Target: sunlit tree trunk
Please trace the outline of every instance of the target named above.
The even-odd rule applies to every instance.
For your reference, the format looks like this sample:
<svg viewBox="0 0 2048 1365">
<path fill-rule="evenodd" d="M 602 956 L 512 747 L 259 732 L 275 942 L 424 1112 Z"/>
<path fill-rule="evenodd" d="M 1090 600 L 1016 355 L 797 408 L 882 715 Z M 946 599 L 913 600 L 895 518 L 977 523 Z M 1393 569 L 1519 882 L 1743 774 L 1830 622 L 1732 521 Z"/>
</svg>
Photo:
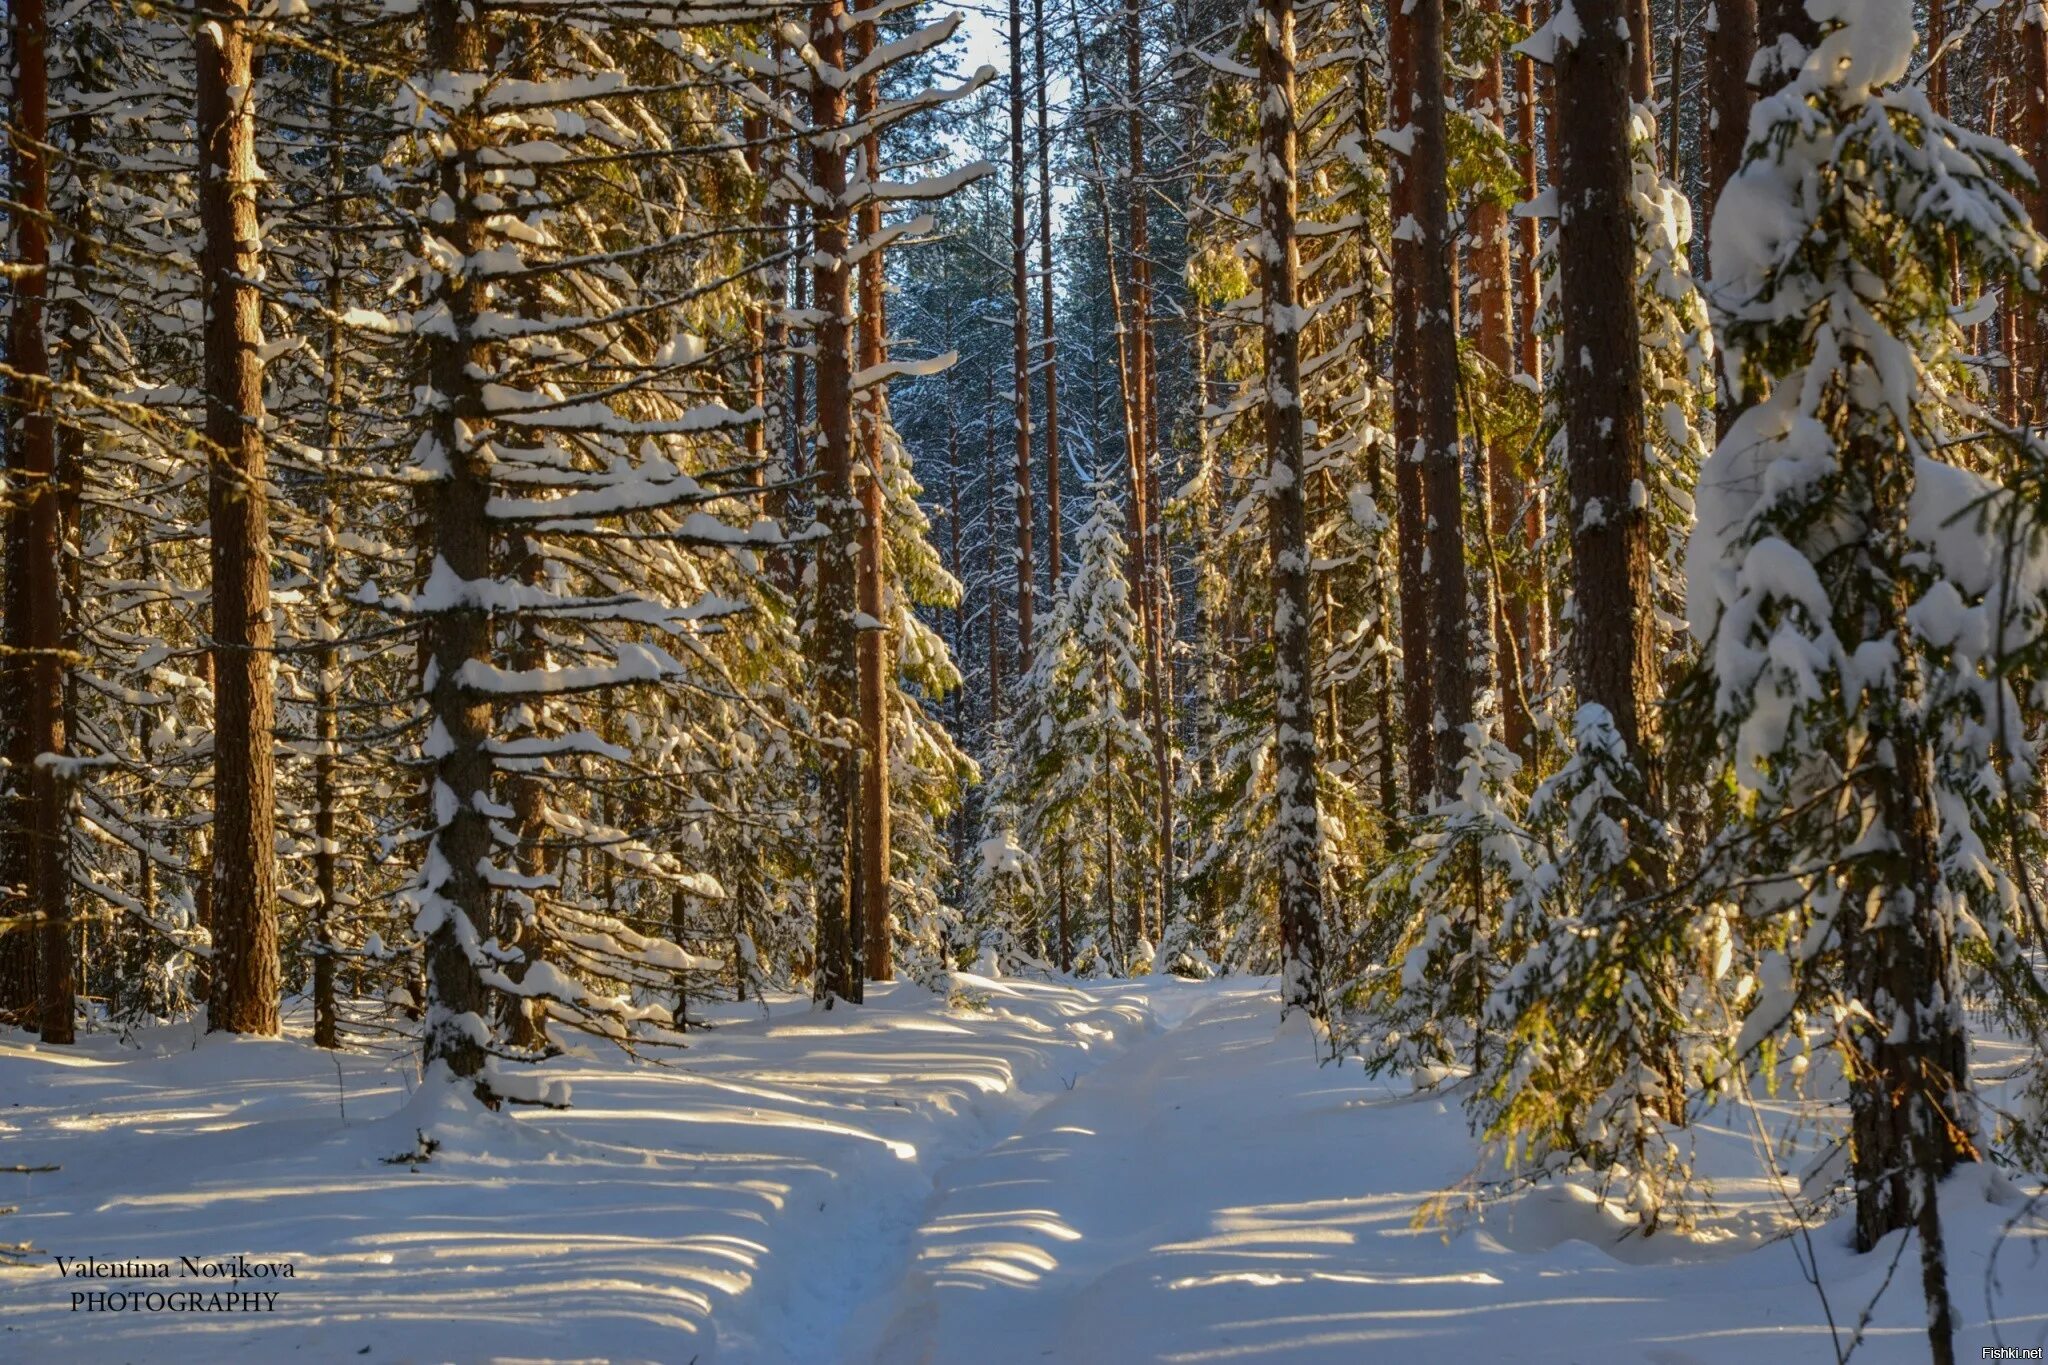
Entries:
<svg viewBox="0 0 2048 1365">
<path fill-rule="evenodd" d="M 1055 304 L 1056 295 L 1053 250 L 1054 204 L 1051 185 L 1051 140 L 1048 112 L 1049 73 L 1046 54 L 1044 0 L 1033 0 L 1033 26 L 1038 190 L 1040 211 L 1038 234 L 1045 422 L 1042 441 L 1046 473 L 1048 585 L 1056 597 L 1062 585 L 1062 497 L 1063 471 L 1061 466 Z"/>
<path fill-rule="evenodd" d="M 1269 551 L 1274 595 L 1276 830 L 1284 1008 L 1320 1011 L 1321 925 L 1321 853 L 1318 820 L 1318 764 L 1310 634 L 1310 553 L 1307 538 L 1298 291 L 1300 264 L 1296 231 L 1295 18 L 1292 0 L 1263 0 L 1255 43 L 1261 87 L 1259 164 L 1261 316 L 1265 379 L 1263 401 Z"/>
<path fill-rule="evenodd" d="M 2022 199 L 2036 228 L 2048 225 L 2048 177 L 2039 173 L 2048 165 L 2048 16 L 2039 4 L 2027 4 L 2011 34 L 2016 51 L 2007 55 L 2015 76 L 2013 101 L 2018 107 L 2011 120 L 2013 140 L 2037 174 L 2033 184 L 2021 187 Z M 2013 368 L 2013 419 L 2033 425 L 2048 420 L 2048 315 L 2039 295 L 2016 292 L 2012 302 Z"/>
<path fill-rule="evenodd" d="M 892 841 L 888 715 L 891 638 L 887 625 L 883 463 L 884 389 L 878 372 L 886 359 L 886 318 L 880 200 L 870 192 L 860 208 L 858 241 L 866 247 L 859 264 L 858 368 L 870 376 L 860 400 L 860 545 L 857 564 L 857 602 L 862 621 L 857 636 L 858 678 L 862 757 L 860 768 L 860 959 L 869 980 L 892 980 L 890 863 Z M 865 181 L 872 187 L 881 177 L 879 138 L 871 123 L 878 102 L 878 75 L 871 71 L 854 83 L 855 116 L 870 127 L 861 150 Z M 873 23 L 863 23 L 855 33 L 863 57 L 874 52 L 877 38 Z"/>
<path fill-rule="evenodd" d="M 1624 0 L 1580 0 L 1584 36 L 1558 46 L 1554 68 L 1560 89 L 1574 92 L 1560 103 L 1552 180 L 1558 192 L 1561 354 L 1570 359 L 1555 376 L 1566 434 L 1575 611 L 1573 670 L 1580 702 L 1605 706 L 1632 756 L 1641 761 L 1657 674 L 1654 619 L 1651 610 L 1648 511 L 1634 494 L 1645 479 L 1639 324 L 1634 301 L 1634 215 L 1628 199 L 1632 173 L 1628 131 L 1630 49 L 1616 30 Z"/>
<path fill-rule="evenodd" d="M 1423 653 L 1429 681 L 1425 699 L 1411 703 L 1409 745 L 1435 749 L 1426 773 L 1411 759 L 1411 780 L 1428 779 L 1410 793 L 1418 801 L 1428 792 L 1447 793 L 1454 782 L 1472 710 L 1461 466 L 1454 377 L 1458 372 L 1451 234 L 1447 199 L 1442 0 L 1416 0 L 1391 18 L 1396 104 L 1391 122 L 1408 133 L 1395 216 L 1406 248 L 1395 253 L 1396 301 L 1394 342 L 1398 453 L 1408 485 L 1398 491 L 1403 505 L 1402 588 L 1404 657 L 1410 657 L 1410 603 L 1427 597 Z M 1412 658 L 1403 687 L 1418 691 Z M 1420 552 L 1406 544 L 1410 525 L 1419 533 Z"/>
<path fill-rule="evenodd" d="M 1703 130 L 1704 187 L 1703 218 L 1709 222 L 1723 188 L 1741 166 L 1753 96 L 1747 80 L 1757 45 L 1757 0 L 1708 0 L 1710 23 L 1707 33 L 1705 60 L 1705 117 Z"/>
<path fill-rule="evenodd" d="M 1176 874 L 1173 838 L 1173 795 L 1171 773 L 1170 701 L 1164 679 L 1165 638 L 1169 627 L 1164 608 L 1155 464 L 1156 439 L 1155 370 L 1143 79 L 1143 43 L 1137 0 L 1127 0 L 1123 20 L 1126 55 L 1126 115 L 1129 135 L 1128 196 L 1132 295 L 1130 313 L 1131 382 L 1135 440 L 1131 450 L 1132 534 L 1137 550 L 1131 574 L 1145 631 L 1145 672 L 1154 772 L 1160 931 L 1173 914 Z M 1132 897 L 1136 926 L 1133 942 L 1145 935 L 1145 895 Z"/>
<path fill-rule="evenodd" d="M 815 314 L 818 512 L 828 534 L 817 550 L 814 641 L 819 710 L 834 729 L 823 767 L 816 870 L 817 904 L 815 996 L 858 1002 L 862 996 L 863 926 L 855 922 L 861 738 L 857 717 L 856 572 L 862 513 L 853 485 L 852 302 L 848 269 L 847 158 L 842 132 L 850 110 L 844 81 L 818 80 L 811 87 L 810 176 L 818 194 L 813 207 L 812 294 Z M 810 41 L 823 68 L 844 72 L 847 66 L 844 0 L 825 0 L 811 9 Z"/>
<path fill-rule="evenodd" d="M 1024 62 L 1021 0 L 1008 0 L 1009 44 L 1008 93 L 1011 233 L 1010 237 L 1013 431 L 1015 458 L 1017 620 L 1020 676 L 1031 667 L 1035 593 L 1031 427 L 1030 314 L 1024 137 Z"/>
<path fill-rule="evenodd" d="M 1516 370 L 1510 230 L 1504 207 L 1490 196 L 1482 196 L 1472 209 L 1470 227 L 1472 246 L 1469 264 L 1477 308 L 1477 350 L 1500 382 L 1506 382 Z M 1519 665 L 1528 650 L 1528 591 L 1502 575 L 1493 621 L 1495 665 L 1501 684 L 1503 738 L 1515 752 L 1528 756 L 1532 727 Z M 1485 553 L 1493 563 L 1499 560 L 1495 537 L 1512 537 L 1517 531 L 1528 482 L 1514 466 L 1515 434 L 1501 430 L 1498 420 L 1485 433 L 1485 445 L 1481 448 L 1490 516 Z M 1490 49 L 1480 58 L 1478 75 L 1470 87 L 1474 111 L 1506 133 L 1506 94 L 1502 60 L 1498 49 Z M 1486 14 L 1499 15 L 1499 0 L 1482 0 Z"/>
<path fill-rule="evenodd" d="M 247 0 L 215 0 L 197 26 L 197 119 L 200 150 L 199 197 L 204 328 L 205 432 L 208 443 L 215 695 L 212 875 L 215 892 L 209 1029 L 265 1035 L 277 1032 L 280 990 L 274 861 L 273 646 L 269 590 L 268 473 L 263 418 L 255 120 Z"/>
<path fill-rule="evenodd" d="M 338 795 L 340 662 L 337 644 L 341 626 L 341 607 L 336 595 L 341 526 L 338 480 L 334 471 L 341 458 L 343 404 L 348 393 L 343 331 L 345 238 L 338 197 L 327 237 L 328 269 L 325 292 L 328 317 L 324 358 L 326 389 L 323 417 L 323 453 L 331 468 L 322 483 L 322 520 L 316 570 L 320 607 L 319 644 L 315 652 L 314 861 L 315 899 L 310 930 L 313 958 L 314 1042 L 329 1049 L 339 1045 L 334 928 L 339 914 Z M 345 181 L 345 145 L 340 132 L 344 92 L 341 63 L 330 64 L 327 92 L 328 185 L 338 196 Z"/>
<path fill-rule="evenodd" d="M 483 1081 L 488 993 L 464 940 L 489 934 L 492 893 L 479 868 L 494 846 L 487 815 L 492 761 L 486 749 L 492 713 L 488 699 L 459 682 L 466 664 L 489 659 L 492 643 L 488 613 L 472 600 L 436 610 L 428 619 L 429 713 L 446 738 L 432 772 L 450 814 L 434 845 L 448 869 L 424 944 L 428 1017 L 423 1056 L 428 1067 L 441 1062 L 455 1078 L 476 1078 L 479 1096 L 490 1099 Z M 493 538 L 486 512 L 490 479 L 487 455 L 475 433 L 488 422 L 481 377 L 491 372 L 491 349 L 476 336 L 479 317 L 489 304 L 485 285 L 476 275 L 442 277 L 434 292 L 452 325 L 427 339 L 428 382 L 438 401 L 431 430 L 447 472 L 427 490 L 424 550 L 463 582 L 485 582 L 493 571 Z M 437 178 L 452 211 L 437 233 L 449 250 L 468 258 L 484 249 L 487 239 L 484 181 L 477 163 L 487 138 L 482 111 L 466 105 L 450 113 Z M 472 8 L 461 0 L 433 0 L 426 12 L 428 69 L 481 77 L 488 67 L 487 33 Z"/>
</svg>

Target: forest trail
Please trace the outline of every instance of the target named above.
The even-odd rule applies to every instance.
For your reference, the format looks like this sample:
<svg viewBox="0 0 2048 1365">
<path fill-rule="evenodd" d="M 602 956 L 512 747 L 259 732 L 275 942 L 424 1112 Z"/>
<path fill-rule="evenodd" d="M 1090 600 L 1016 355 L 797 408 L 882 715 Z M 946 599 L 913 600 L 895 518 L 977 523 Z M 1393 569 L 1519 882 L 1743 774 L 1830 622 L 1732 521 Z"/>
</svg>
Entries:
<svg viewBox="0 0 2048 1365">
<path fill-rule="evenodd" d="M 1640 1239 L 1576 1186 L 1543 1186 L 1488 1206 L 1483 1222 L 1417 1226 L 1431 1196 L 1469 1181 L 1478 1163 L 1457 1095 L 1419 1095 L 1350 1067 L 1319 1066 L 1306 1026 L 1280 1022 L 1272 980 L 1055 983 L 961 977 L 945 997 L 899 982 L 855 1010 L 820 1012 L 801 999 L 711 1008 L 719 1025 L 662 1066 L 600 1048 L 548 1064 L 574 1086 L 572 1109 L 505 1117 L 427 1110 L 407 1093 L 410 1049 L 325 1053 L 302 1040 L 233 1040 L 179 1026 L 57 1050 L 0 1034 L 0 1134 L 10 1161 L 62 1170 L 0 1181 L 7 1238 L 31 1241 L 42 1253 L 0 1271 L 0 1360 L 407 1362 L 659 1362 L 663 1365 L 955 1365 L 1413 1361 L 1428 1358 L 1794 1365 L 1834 1358 L 1820 1303 L 1787 1242 L 1765 1239 L 1775 1217 L 1744 1116 L 1703 1119 L 1698 1141 L 1722 1205 L 1703 1237 Z M 1986 1257 L 2014 1208 L 1996 1183 L 1966 1174 L 1944 1198 L 1967 1357 L 1995 1340 L 1984 1324 Z M 259 1283 L 66 1279 L 52 1258 L 207 1259 L 292 1262 L 293 1279 Z M 72 1310 L 72 1292 L 195 1288 L 275 1291 L 274 1312 L 200 1317 Z M 2005 1344 L 2040 1345 L 2048 1327 L 2048 1257 L 2015 1240 L 2000 1253 L 2000 1333 Z M 1838 1221 L 1812 1238 L 1838 1320 L 1851 1321 L 1883 1283 L 1897 1240 L 1855 1257 Z M 1925 1359 L 1910 1260 L 1882 1299 L 1858 1365 Z M 424 1131 L 442 1144 L 424 1163 L 389 1162 Z"/>
<path fill-rule="evenodd" d="M 1725 1171 L 1721 1209 L 1699 1238 L 1641 1238 L 1577 1186 L 1538 1187 L 1447 1225 L 1417 1217 L 1437 1192 L 1470 1186 L 1478 1159 L 1458 1100 L 1366 1078 L 1356 1066 L 1318 1066 L 1307 1026 L 1280 1023 L 1272 992 L 1220 991 L 1174 1017 L 1029 1115 L 1013 1136 L 942 1170 L 907 1272 L 891 1297 L 853 1322 L 837 1359 L 879 1365 L 1025 1365 L 1037 1362 L 1408 1362 L 1426 1359 L 1538 1362 L 1644 1361 L 1651 1365 L 1802 1365 L 1835 1357 L 1821 1300 L 1799 1270 L 1792 1243 L 1762 1235 L 1775 1221 L 1767 1188 L 1750 1176 L 1756 1150 L 1738 1115 L 1710 1116 L 1701 1124 L 1701 1164 Z M 1995 1339 L 1983 1323 L 1985 1255 L 2010 1209 L 2001 1183 L 1966 1174 L 1946 1194 L 1955 1280 L 1973 1311 L 1957 1343 L 1971 1359 Z M 1883 1283 L 1897 1239 L 1864 1258 L 1850 1254 L 1839 1222 L 1813 1234 L 1824 1284 L 1846 1329 Z M 2002 1254 L 2002 1341 L 2037 1346 L 2048 1329 L 2048 1272 L 2035 1248 L 2007 1246 Z M 1923 1361 L 1925 1341 L 1910 1255 L 1873 1317 L 1857 1361 Z"/>
</svg>

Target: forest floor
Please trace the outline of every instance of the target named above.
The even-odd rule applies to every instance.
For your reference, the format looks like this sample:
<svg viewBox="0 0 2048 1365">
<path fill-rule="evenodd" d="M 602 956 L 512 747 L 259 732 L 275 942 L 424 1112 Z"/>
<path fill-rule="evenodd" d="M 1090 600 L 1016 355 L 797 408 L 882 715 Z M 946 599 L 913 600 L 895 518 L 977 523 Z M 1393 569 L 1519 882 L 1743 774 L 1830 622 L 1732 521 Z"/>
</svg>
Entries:
<svg viewBox="0 0 2048 1365">
<path fill-rule="evenodd" d="M 1540 1362 L 1826 1362 L 1875 1299 L 1858 1363 L 1926 1359 L 1916 1248 L 1897 1237 L 1858 1257 L 1841 1218 L 1789 1237 L 1775 1164 L 1797 1170 L 1812 1129 L 1779 1100 L 1707 1114 L 1697 1129 L 1700 1167 L 1715 1178 L 1716 1204 L 1693 1234 L 1639 1237 L 1579 1184 L 1539 1186 L 1442 1222 L 1417 1219 L 1433 1194 L 1472 1186 L 1478 1159 L 1455 1094 L 1428 1094 L 1317 1062 L 1307 1029 L 1279 1022 L 1271 982 L 1149 980 L 1069 986 L 961 977 L 952 1002 L 900 983 L 857 1011 L 819 1015 L 798 999 L 719 1009 L 698 1044 L 658 1065 L 600 1052 L 549 1064 L 574 1082 L 573 1108 L 497 1117 L 448 1112 L 411 1097 L 403 1047 L 325 1054 L 302 1041 L 233 1040 L 179 1027 L 50 1050 L 0 1031 L 0 1165 L 58 1165 L 56 1173 L 0 1175 L 0 1239 L 37 1249 L 0 1275 L 0 1361 L 298 1361 L 1023 1362 L 1396 1362 L 1461 1358 Z M 2016 1184 L 1971 1168 L 1943 1194 L 1963 1360 L 1989 1345 L 2048 1345 L 2048 1231 Z M 75 1293 L 275 1294 L 267 1312 L 84 1311 Z M 68 1278 L 54 1260 L 167 1261 L 172 1279 Z M 291 1278 L 191 1278 L 181 1257 L 200 1263 L 289 1262 Z M 2016 1058 L 1993 1047 L 1979 1061 L 1991 1087 Z M 442 1144 L 427 1161 L 398 1161 L 424 1130 Z"/>
</svg>

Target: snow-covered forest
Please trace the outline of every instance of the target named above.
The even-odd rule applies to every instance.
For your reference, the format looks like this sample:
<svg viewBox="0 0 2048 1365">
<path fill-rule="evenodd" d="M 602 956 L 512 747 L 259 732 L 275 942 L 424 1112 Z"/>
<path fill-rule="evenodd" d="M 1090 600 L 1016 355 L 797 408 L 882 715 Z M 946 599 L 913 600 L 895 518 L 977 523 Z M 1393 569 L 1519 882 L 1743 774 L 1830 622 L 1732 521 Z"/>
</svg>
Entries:
<svg viewBox="0 0 2048 1365">
<path fill-rule="evenodd" d="M 72 1360 L 1405 1361 L 1436 1353 L 1659 1362 L 2041 1359 L 2048 1319 L 2048 12 L 2035 0 L 872 0 L 7 0 L 0 530 L 0 1358 Z"/>
</svg>

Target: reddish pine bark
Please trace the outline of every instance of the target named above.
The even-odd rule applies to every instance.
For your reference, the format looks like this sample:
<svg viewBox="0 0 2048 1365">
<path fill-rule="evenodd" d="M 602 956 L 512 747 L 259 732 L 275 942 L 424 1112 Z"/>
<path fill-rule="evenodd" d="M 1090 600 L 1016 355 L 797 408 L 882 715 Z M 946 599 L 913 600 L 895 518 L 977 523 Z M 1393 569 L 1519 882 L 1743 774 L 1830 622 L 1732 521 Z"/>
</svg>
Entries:
<svg viewBox="0 0 2048 1365">
<path fill-rule="evenodd" d="M 1292 0 L 1263 0 L 1263 23 L 1255 32 L 1261 98 L 1259 195 L 1262 232 L 1262 336 L 1265 367 L 1263 421 L 1268 470 L 1268 544 L 1274 595 L 1276 822 L 1279 918 L 1283 951 L 1283 1008 L 1320 1011 L 1321 919 L 1321 862 L 1317 786 L 1318 764 L 1310 634 L 1310 555 L 1307 537 L 1298 294 L 1300 263 L 1296 229 L 1295 18 Z"/>
<path fill-rule="evenodd" d="M 1046 420 L 1042 440 L 1046 473 L 1048 585 L 1056 597 L 1063 582 L 1062 542 L 1062 472 L 1059 433 L 1059 393 L 1055 323 L 1055 283 L 1052 229 L 1054 216 L 1051 183 L 1051 142 L 1048 113 L 1049 74 L 1046 61 L 1044 0 L 1033 0 L 1033 22 L 1038 190 L 1040 207 L 1039 236 L 1041 322 Z"/>
<path fill-rule="evenodd" d="M 35 1021 L 47 1043 L 73 1042 L 74 997 L 63 781 L 55 769 L 36 760 L 65 749 L 64 717 L 62 511 L 46 317 L 49 290 L 48 183 L 47 16 L 43 0 L 15 0 L 11 38 L 15 57 L 13 158 L 20 213 L 12 213 L 16 274 L 7 360 L 19 375 L 9 383 L 7 415 L 14 427 L 8 450 L 13 499 L 7 510 L 5 709 L 8 733 L 9 787 L 0 834 L 0 917 L 26 921 L 0 938 L 0 1007 L 23 1023 Z"/>
<path fill-rule="evenodd" d="M 884 389 L 872 380 L 862 395 L 860 414 L 861 475 L 858 486 L 861 507 L 857 597 L 863 624 L 857 635 L 859 704 L 862 746 L 859 873 L 861 962 L 869 980 L 892 980 L 890 863 L 892 842 L 888 718 L 891 639 L 886 627 L 883 463 Z M 870 248 L 860 259 L 859 369 L 875 374 L 886 359 L 886 321 L 882 250 Z M 878 101 L 878 74 L 871 72 L 855 83 L 855 116 L 864 122 L 872 117 Z M 860 206 L 860 242 L 877 243 L 882 232 L 880 199 L 870 197 Z M 867 181 L 880 180 L 879 135 L 871 129 L 862 147 Z M 877 33 L 872 23 L 860 25 L 856 34 L 863 55 L 873 52 Z"/>
<path fill-rule="evenodd" d="M 819 197 L 813 202 L 813 307 L 820 319 L 815 330 L 818 491 L 818 512 L 828 534 L 816 556 L 817 607 L 814 634 L 820 711 L 834 728 L 835 747 L 825 751 L 816 874 L 817 944 L 814 992 L 818 999 L 862 1000 L 864 928 L 858 921 L 856 840 L 858 831 L 861 747 L 857 713 L 856 570 L 862 512 L 853 487 L 853 340 L 850 332 L 849 227 L 846 207 L 847 157 L 837 132 L 847 124 L 849 109 L 843 81 L 814 81 L 811 90 L 810 177 Z M 847 62 L 844 0 L 823 0 L 811 8 L 810 38 L 820 65 L 844 72 Z"/>
<path fill-rule="evenodd" d="M 1741 166 L 1753 94 L 1746 81 L 1757 45 L 1757 0 L 1710 0 L 1714 23 L 1707 36 L 1705 75 L 1704 197 L 1703 216 L 1711 231 L 1711 218 L 1723 188 Z"/>
<path fill-rule="evenodd" d="M 1634 102 L 1647 104 L 1651 99 L 1654 83 L 1654 31 L 1649 0 L 1622 0 L 1625 9 L 1628 34 L 1629 92 Z"/>
<path fill-rule="evenodd" d="M 2017 76 L 2014 101 L 2019 106 L 2012 131 L 2020 152 L 2037 171 L 2048 164 L 2048 21 L 2038 6 L 2029 6 L 2013 33 L 2015 51 L 2007 57 Z M 2048 315 L 2039 296 L 2013 290 L 2013 418 L 2034 425 L 2048 416 Z M 2038 178 L 2034 184 L 2022 188 L 2022 199 L 2035 225 L 2048 225 L 2048 178 Z"/>
<path fill-rule="evenodd" d="M 1471 247 L 1469 265 L 1478 313 L 1477 350 L 1502 383 L 1515 371 L 1514 290 L 1507 212 L 1499 202 L 1487 196 L 1473 206 L 1470 219 Z M 1520 672 L 1528 647 L 1529 618 L 1527 586 L 1499 575 L 1497 607 L 1492 622 L 1497 673 L 1501 680 L 1503 736 L 1510 748 L 1527 757 L 1533 731 Z M 1480 452 L 1490 517 L 1483 531 L 1483 551 L 1491 563 L 1500 562 L 1495 538 L 1516 533 L 1528 484 L 1514 465 L 1514 435 L 1494 429 Z M 1501 55 L 1497 50 L 1487 52 L 1470 87 L 1473 106 L 1505 133 L 1505 84 Z M 1481 0 L 1485 14 L 1499 15 L 1499 0 Z"/>
<path fill-rule="evenodd" d="M 1170 702 L 1164 682 L 1165 639 L 1168 627 L 1163 604 L 1157 478 L 1153 463 L 1156 440 L 1156 390 L 1152 320 L 1152 293 L 1142 71 L 1143 47 L 1137 0 L 1128 0 L 1122 17 L 1126 54 L 1126 108 L 1129 140 L 1128 187 L 1131 275 L 1131 377 L 1135 443 L 1131 446 L 1132 542 L 1137 548 L 1132 575 L 1145 636 L 1145 679 L 1154 765 L 1156 836 L 1159 848 L 1158 926 L 1162 933 L 1173 912 L 1176 879 L 1169 724 Z M 1133 896 L 1133 946 L 1146 932 L 1145 896 Z"/>
<path fill-rule="evenodd" d="M 213 18 L 197 26 L 197 120 L 200 148 L 199 207 L 203 238 L 205 433 L 208 440 L 215 696 L 212 878 L 215 890 L 209 1030 L 262 1034 L 277 1033 L 280 989 L 274 860 L 273 665 L 274 632 L 270 616 L 267 452 L 264 439 L 261 346 L 256 158 L 248 0 L 216 0 Z"/>
<path fill-rule="evenodd" d="M 1569 455 L 1567 467 L 1576 616 L 1573 667 L 1580 701 L 1606 707 L 1631 755 L 1642 763 L 1657 676 L 1654 625 L 1650 604 L 1650 551 L 1643 452 L 1640 335 L 1634 297 L 1634 226 L 1629 194 L 1632 171 L 1627 132 L 1629 49 L 1618 33 L 1622 0 L 1579 0 L 1584 38 L 1558 47 L 1554 70 L 1559 88 L 1573 93 L 1558 106 L 1552 177 L 1560 206 L 1558 255 L 1562 362 L 1557 376 Z"/>
<path fill-rule="evenodd" d="M 1470 649 L 1456 385 L 1445 380 L 1458 372 L 1451 233 L 1447 199 L 1442 0 L 1416 0 L 1390 19 L 1396 74 L 1394 122 L 1412 131 L 1395 211 L 1405 249 L 1397 251 L 1394 338 L 1398 457 L 1409 483 L 1401 492 L 1403 524 L 1402 586 L 1404 657 L 1408 655 L 1410 605 L 1426 596 L 1428 688 L 1420 703 L 1411 700 L 1409 744 L 1435 748 L 1427 786 L 1411 791 L 1411 799 L 1450 791 L 1464 750 L 1464 727 L 1471 717 Z M 1407 526 L 1420 521 L 1421 554 L 1408 544 Z M 1417 692 L 1412 662 L 1403 686 Z"/>
<path fill-rule="evenodd" d="M 1419 172 L 1413 139 L 1421 82 L 1418 68 L 1416 15 L 1396 6 L 1389 11 L 1390 132 L 1411 138 L 1407 153 L 1393 153 L 1390 198 L 1395 231 L 1391 254 L 1393 419 L 1398 591 L 1407 792 L 1410 805 L 1420 805 L 1435 788 L 1434 706 L 1428 578 L 1428 519 L 1419 453 L 1422 378 L 1418 373 L 1417 334 L 1420 310 L 1421 243 L 1412 226 L 1417 216 Z"/>
</svg>

